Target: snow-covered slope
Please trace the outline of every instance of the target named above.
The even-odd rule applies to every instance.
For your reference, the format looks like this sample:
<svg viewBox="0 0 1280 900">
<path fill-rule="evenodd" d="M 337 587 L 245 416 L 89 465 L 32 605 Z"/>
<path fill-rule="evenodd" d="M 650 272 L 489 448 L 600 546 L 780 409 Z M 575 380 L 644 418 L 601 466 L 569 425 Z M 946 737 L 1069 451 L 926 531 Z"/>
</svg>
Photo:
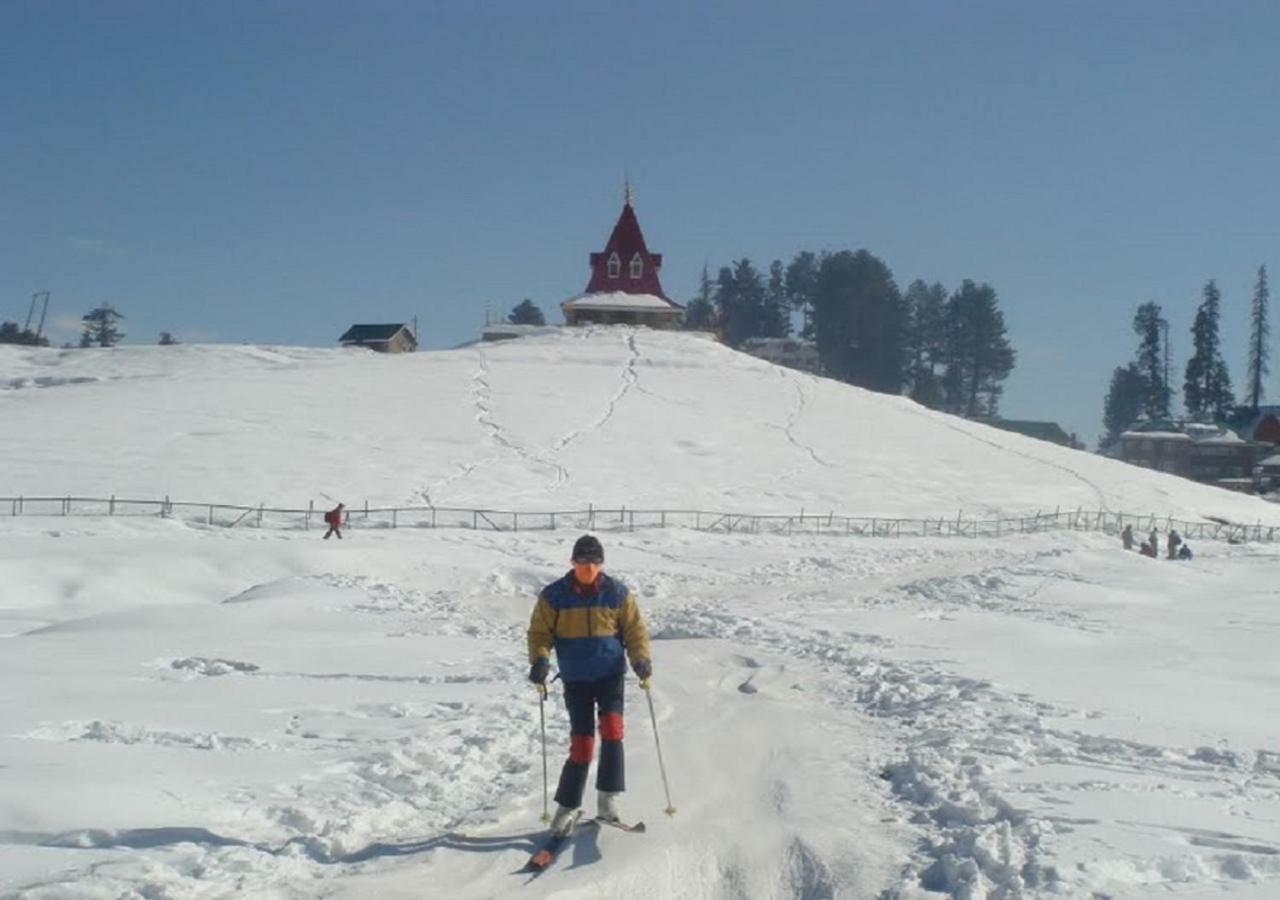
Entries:
<svg viewBox="0 0 1280 900">
<path fill-rule="evenodd" d="M 1247 522 L 1280 521 L 1274 505 L 929 411 L 908 400 L 877 394 L 777 367 L 695 336 L 598 327 L 443 352 L 384 357 L 361 351 L 219 346 L 144 347 L 65 352 L 0 346 L 0 407 L 7 426 L 0 435 L 0 495 L 72 494 L 296 506 L 331 495 L 352 504 L 486 506 L 528 510 L 626 506 L 768 513 L 815 511 L 871 516 L 1020 515 L 1059 508 L 1119 511 L 1194 519 L 1211 515 Z"/>
<path fill-rule="evenodd" d="M 634 588 L 654 634 L 654 706 L 677 814 L 669 819 L 647 705 L 631 680 L 627 697 L 628 816 L 648 820 L 647 835 L 584 829 L 554 868 L 533 882 L 517 871 L 536 841 L 543 798 L 539 703 L 526 678 L 524 631 L 537 589 L 563 572 L 574 533 L 364 528 L 325 542 L 316 531 L 213 527 L 172 519 L 9 516 L 0 508 L 0 899 L 161 898 L 857 898 L 1220 897 L 1254 900 L 1280 895 L 1280 631 L 1277 547 L 1196 543 L 1191 562 L 1143 559 L 1104 535 L 1062 532 L 964 540 L 700 532 L 679 528 L 604 533 L 608 569 Z M 404 358 L 297 348 L 185 347 L 63 352 L 0 348 L 0 494 L 87 493 L 305 505 L 309 498 L 541 508 L 607 504 L 912 515 L 1033 511 L 1061 506 L 1275 521 L 1271 505 L 931 413 L 907 402 L 788 372 L 689 336 L 599 328 Z M 555 685 L 546 712 L 552 780 L 567 748 L 567 720 Z"/>
</svg>

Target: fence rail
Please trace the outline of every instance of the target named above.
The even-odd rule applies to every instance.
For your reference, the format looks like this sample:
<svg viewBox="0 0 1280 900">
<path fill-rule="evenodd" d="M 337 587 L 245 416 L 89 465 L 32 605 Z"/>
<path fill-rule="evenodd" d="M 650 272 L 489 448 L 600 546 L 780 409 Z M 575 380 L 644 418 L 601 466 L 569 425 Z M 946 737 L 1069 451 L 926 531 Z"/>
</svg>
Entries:
<svg viewBox="0 0 1280 900">
<path fill-rule="evenodd" d="M 1055 530 L 1097 531 L 1116 535 L 1128 524 L 1139 534 L 1152 530 L 1178 530 L 1186 540 L 1280 542 L 1280 525 L 1235 523 L 1224 520 L 1191 521 L 1156 515 L 1083 510 L 1044 512 L 1023 516 L 991 519 L 965 518 L 962 514 L 933 518 L 862 517 L 831 513 L 761 514 L 669 509 L 599 508 L 590 505 L 584 510 L 529 511 L 434 506 L 370 507 L 366 502 L 362 507 L 345 509 L 348 528 L 461 528 L 502 532 L 570 529 L 612 531 L 675 527 L 725 533 L 823 534 L 875 537 L 949 536 L 962 537 L 998 537 Z M 0 497 L 0 515 L 71 516 L 144 516 L 170 518 L 211 526 L 306 530 L 322 524 L 322 511 L 311 501 L 305 509 L 189 502 L 159 499 L 67 497 Z"/>
</svg>

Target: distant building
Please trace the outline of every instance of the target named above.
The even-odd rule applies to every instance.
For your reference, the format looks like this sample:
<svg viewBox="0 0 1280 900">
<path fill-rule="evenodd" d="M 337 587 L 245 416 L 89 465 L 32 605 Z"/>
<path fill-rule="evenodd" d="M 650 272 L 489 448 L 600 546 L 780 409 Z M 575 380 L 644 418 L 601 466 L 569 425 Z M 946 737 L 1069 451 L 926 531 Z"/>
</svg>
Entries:
<svg viewBox="0 0 1280 900">
<path fill-rule="evenodd" d="M 507 340 L 528 336 L 553 333 L 562 330 L 562 326 L 556 326 L 521 324 L 515 324 L 507 322 L 497 322 L 484 325 L 481 336 L 482 341 L 491 342 Z"/>
<path fill-rule="evenodd" d="M 1258 465 L 1257 474 L 1263 490 L 1280 490 L 1280 453 L 1276 453 L 1261 460 Z"/>
<path fill-rule="evenodd" d="M 1255 411 L 1242 410 L 1239 418 L 1234 419 L 1231 423 L 1242 436 L 1252 441 L 1276 445 L 1280 444 L 1280 406 L 1273 405 L 1269 406 L 1261 406 Z"/>
<path fill-rule="evenodd" d="M 566 324 L 573 326 L 593 324 L 630 324 L 670 330 L 679 326 L 685 308 L 664 295 L 659 278 L 663 255 L 649 251 L 631 203 L 630 185 L 626 189 L 624 207 L 603 251 L 590 254 L 591 277 L 583 294 L 560 303 Z"/>
<path fill-rule="evenodd" d="M 350 327 L 338 340 L 343 347 L 363 347 L 379 352 L 393 353 L 412 352 L 417 349 L 417 339 L 411 328 L 402 322 L 394 324 L 357 324 Z"/>
<path fill-rule="evenodd" d="M 744 352 L 775 364 L 816 374 L 820 373 L 821 365 L 816 344 L 812 341 L 790 338 L 747 338 L 739 348 Z"/>
<path fill-rule="evenodd" d="M 1035 438 L 1075 449 L 1083 449 L 1083 445 L 1057 423 L 1052 421 L 1014 420 L 999 418 L 982 418 L 975 420 L 989 426 Z"/>
<path fill-rule="evenodd" d="M 1264 445 L 1245 440 L 1229 428 L 1217 425 L 1198 423 L 1180 423 L 1159 420 L 1143 423 L 1121 434 L 1118 443 L 1118 458 L 1132 464 L 1162 471 L 1199 481 L 1239 490 L 1244 479 L 1251 484 L 1255 478 L 1255 470 Z"/>
</svg>

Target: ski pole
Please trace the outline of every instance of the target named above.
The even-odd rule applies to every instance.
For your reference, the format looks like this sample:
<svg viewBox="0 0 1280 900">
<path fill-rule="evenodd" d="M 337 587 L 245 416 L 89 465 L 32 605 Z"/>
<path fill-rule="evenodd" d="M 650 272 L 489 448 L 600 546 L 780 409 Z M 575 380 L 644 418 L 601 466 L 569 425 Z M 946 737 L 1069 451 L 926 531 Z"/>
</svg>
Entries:
<svg viewBox="0 0 1280 900">
<path fill-rule="evenodd" d="M 663 759 L 656 718 L 649 682 L 647 679 L 641 682 L 641 686 L 646 695 L 654 733 L 659 765 L 668 807 L 663 811 L 669 816 L 673 816 L 677 811 L 672 803 L 667 776 Z"/>
<path fill-rule="evenodd" d="M 545 823 L 550 821 L 548 805 L 548 784 L 547 749 L 545 718 L 545 706 L 547 695 L 547 689 L 545 684 L 537 685 L 540 697 L 540 717 L 542 752 L 542 761 L 544 796 L 544 807 L 541 820 Z"/>
</svg>

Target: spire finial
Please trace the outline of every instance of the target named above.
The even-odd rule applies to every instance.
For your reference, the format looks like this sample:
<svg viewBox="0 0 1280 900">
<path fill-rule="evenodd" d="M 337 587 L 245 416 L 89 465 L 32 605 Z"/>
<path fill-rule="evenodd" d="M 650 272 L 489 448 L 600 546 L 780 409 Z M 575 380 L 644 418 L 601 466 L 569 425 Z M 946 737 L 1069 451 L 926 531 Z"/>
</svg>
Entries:
<svg viewBox="0 0 1280 900">
<path fill-rule="evenodd" d="M 633 198 L 631 183 L 628 176 L 624 181 L 624 205 L 628 206 L 632 205 L 632 196 Z"/>
</svg>

